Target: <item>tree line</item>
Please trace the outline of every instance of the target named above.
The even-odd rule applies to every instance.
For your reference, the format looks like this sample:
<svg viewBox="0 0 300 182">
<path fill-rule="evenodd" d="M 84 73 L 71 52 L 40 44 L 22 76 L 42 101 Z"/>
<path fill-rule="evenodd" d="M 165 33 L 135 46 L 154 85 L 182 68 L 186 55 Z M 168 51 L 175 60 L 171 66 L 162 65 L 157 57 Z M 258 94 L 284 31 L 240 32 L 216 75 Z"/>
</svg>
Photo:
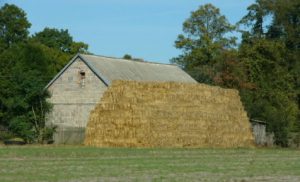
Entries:
<svg viewBox="0 0 300 182">
<path fill-rule="evenodd" d="M 248 7 L 248 12 L 240 21 L 233 25 L 221 14 L 219 9 L 211 4 L 206 4 L 193 11 L 183 24 L 183 33 L 179 35 L 175 43 L 175 47 L 183 51 L 178 57 L 172 58 L 171 62 L 177 64 L 199 82 L 229 88 L 238 89 L 249 118 L 266 121 L 268 131 L 274 133 L 276 144 L 285 147 L 292 143 L 300 145 L 300 63 L 299 59 L 300 53 L 300 2 L 296 0 L 256 0 L 256 2 Z M 51 136 L 56 127 L 45 126 L 45 114 L 51 110 L 51 106 L 46 99 L 50 96 L 43 88 L 65 64 L 77 53 L 89 53 L 87 43 L 74 41 L 68 30 L 58 29 L 46 27 L 41 31 L 29 36 L 29 30 L 31 23 L 27 20 L 26 13 L 18 7 L 12 4 L 4 4 L 0 10 L 0 140 L 15 136 L 20 137 L 29 142 L 41 142 L 52 137 Z M 238 33 L 242 34 L 240 39 L 234 35 Z M 131 59 L 131 55 L 126 55 L 125 59 Z"/>
<path fill-rule="evenodd" d="M 192 12 L 190 16 L 183 24 L 183 34 L 180 34 L 175 42 L 175 47 L 183 51 L 181 55 L 172 59 L 171 62 L 178 64 L 199 82 L 219 86 L 226 88 L 234 88 L 240 91 L 241 98 L 250 119 L 267 121 L 267 131 L 275 133 L 275 144 L 285 147 L 292 144 L 297 144 L 299 147 L 300 139 L 300 53 L 300 0 L 256 0 L 256 2 L 247 8 L 248 12 L 241 20 L 234 25 L 230 24 L 226 17 L 220 13 L 220 10 L 211 4 L 200 6 L 197 10 Z M 241 34 L 241 38 L 240 43 L 236 43 L 238 38 L 234 36 L 237 32 Z"/>
<path fill-rule="evenodd" d="M 51 28 L 46 27 L 43 30 L 32 35 L 28 35 L 31 24 L 28 20 L 24 11 L 15 5 L 11 4 L 4 4 L 0 10 L 0 140 L 4 140 L 13 137 L 20 137 L 29 143 L 36 142 L 40 143 L 51 138 L 51 136 L 56 127 L 52 126 L 46 126 L 45 121 L 46 113 L 51 110 L 51 105 L 45 100 L 49 97 L 49 93 L 43 89 L 47 84 L 76 53 L 88 53 L 88 45 L 82 42 L 75 42 L 67 30 Z"/>
</svg>

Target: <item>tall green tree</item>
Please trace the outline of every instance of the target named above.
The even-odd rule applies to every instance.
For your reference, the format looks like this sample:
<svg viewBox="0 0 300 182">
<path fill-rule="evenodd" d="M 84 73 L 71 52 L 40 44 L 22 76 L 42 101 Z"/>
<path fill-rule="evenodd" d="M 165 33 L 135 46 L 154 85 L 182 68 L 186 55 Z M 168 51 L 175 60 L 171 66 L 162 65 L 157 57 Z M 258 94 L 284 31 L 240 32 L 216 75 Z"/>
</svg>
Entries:
<svg viewBox="0 0 300 182">
<path fill-rule="evenodd" d="M 213 84 L 215 80 L 213 80 L 217 73 L 217 65 L 223 53 L 231 48 L 235 45 L 235 38 L 231 37 L 229 38 L 225 35 L 232 31 L 234 28 L 227 20 L 225 16 L 221 15 L 219 9 L 210 4 L 205 4 L 207 5 L 200 6 L 199 9 L 191 13 L 191 15 L 183 24 L 183 30 L 184 34 L 180 34 L 177 39 L 175 43 L 176 48 L 183 50 L 183 54 L 178 57 L 171 60 L 171 62 L 176 63 L 181 66 L 192 76 L 198 81 L 205 83 Z"/>
<path fill-rule="evenodd" d="M 275 39 L 275 38 L 279 39 L 284 40 L 286 45 L 288 49 L 293 50 L 299 50 L 300 46 L 300 2 L 297 0 L 273 0 L 273 3 L 269 5 L 269 6 L 268 10 L 271 12 L 272 16 L 272 22 L 268 30 L 268 34 L 269 38 Z"/>
<path fill-rule="evenodd" d="M 14 5 L 5 4 L 0 10 L 0 101 L 0 127 L 8 129 L 14 135 L 22 138 L 29 142 L 42 142 L 46 137 L 50 137 L 54 128 L 49 128 L 45 125 L 46 113 L 50 111 L 51 107 L 47 100 L 49 94 L 44 90 L 45 86 L 53 77 L 70 59 L 73 56 L 79 52 L 83 53 L 87 53 L 88 45 L 81 42 L 75 42 L 67 30 L 62 30 L 46 28 L 41 32 L 36 33 L 33 37 L 28 37 L 30 24 L 27 20 L 25 12 Z M 0 139 L 3 138 L 0 132 Z"/>
<path fill-rule="evenodd" d="M 24 41 L 26 39 L 27 39 L 29 33 L 28 29 L 29 29 L 31 25 L 28 21 L 26 15 L 26 13 L 21 9 L 14 5 L 9 4 L 5 4 L 5 5 L 1 7 L 0 12 L 0 51 L 2 46 L 2 50 L 11 46 L 12 44 Z"/>
<path fill-rule="evenodd" d="M 44 89 L 49 79 L 49 73 L 47 65 L 49 60 L 42 50 L 41 45 L 34 43 L 20 43 L 2 53 L 0 57 L 3 64 L 7 63 L 6 70 L 0 70 L 6 75 L 0 81 L 1 90 L 0 91 L 1 99 L 0 97 L 1 119 L 1 125 L 5 126 L 17 136 L 21 137 L 29 142 L 37 141 L 39 137 L 39 143 L 42 139 L 42 131 L 46 130 L 45 121 L 45 114 L 50 111 L 51 108 L 49 103 L 47 103 L 46 99 L 49 95 Z"/>
<path fill-rule="evenodd" d="M 247 8 L 248 12 L 240 21 L 239 24 L 243 24 L 250 28 L 251 32 L 244 32 L 244 35 L 250 35 L 254 36 L 258 38 L 262 38 L 265 34 L 265 19 L 268 14 L 270 14 L 269 8 L 270 4 L 270 1 L 268 0 L 257 0 L 256 3 L 255 3 L 251 5 Z"/>
<path fill-rule="evenodd" d="M 248 8 L 249 13 L 240 21 L 250 28 L 249 31 L 244 31 L 242 43 L 239 49 L 239 56 L 245 66 L 249 81 L 255 84 L 255 91 L 242 91 L 243 99 L 249 114 L 252 118 L 264 120 L 268 122 L 268 130 L 275 133 L 275 142 L 282 146 L 288 146 L 292 134 L 296 132 L 300 137 L 299 122 L 299 78 L 300 74 L 299 59 L 296 58 L 299 53 L 299 26 L 300 15 L 299 12 L 299 1 L 291 0 L 286 1 L 280 0 L 274 0 L 270 1 L 264 0 L 258 0 Z M 265 21 L 268 19 L 273 21 Z"/>
<path fill-rule="evenodd" d="M 257 40 L 251 44 L 247 43 L 242 44 L 239 50 L 240 59 L 246 67 L 247 77 L 250 82 L 254 84 L 254 90 L 241 90 L 242 98 L 248 112 L 249 117 L 252 118 L 266 121 L 268 125 L 268 131 L 274 132 L 276 143 L 282 146 L 287 146 L 288 144 L 289 133 L 296 122 L 297 116 L 297 104 L 294 102 L 295 94 L 293 82 L 293 78 L 286 67 L 284 67 L 285 45 L 281 42 L 277 42 L 270 40 L 261 39 Z"/>
</svg>

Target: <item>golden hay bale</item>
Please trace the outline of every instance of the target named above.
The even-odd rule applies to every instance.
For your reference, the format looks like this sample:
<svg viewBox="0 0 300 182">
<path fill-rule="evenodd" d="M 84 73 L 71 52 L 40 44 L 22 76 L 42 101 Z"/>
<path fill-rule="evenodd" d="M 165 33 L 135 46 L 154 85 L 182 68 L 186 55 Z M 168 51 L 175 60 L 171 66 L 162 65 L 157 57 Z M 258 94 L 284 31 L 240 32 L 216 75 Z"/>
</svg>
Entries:
<svg viewBox="0 0 300 182">
<path fill-rule="evenodd" d="M 100 102 L 91 113 L 90 117 L 86 130 L 86 135 L 84 144 L 89 146 L 110 147 L 212 147 L 248 147 L 253 146 L 254 141 L 249 120 L 241 102 L 238 91 L 231 89 L 223 89 L 219 87 L 210 86 L 203 84 L 196 84 L 163 82 L 114 81 L 104 94 Z"/>
</svg>

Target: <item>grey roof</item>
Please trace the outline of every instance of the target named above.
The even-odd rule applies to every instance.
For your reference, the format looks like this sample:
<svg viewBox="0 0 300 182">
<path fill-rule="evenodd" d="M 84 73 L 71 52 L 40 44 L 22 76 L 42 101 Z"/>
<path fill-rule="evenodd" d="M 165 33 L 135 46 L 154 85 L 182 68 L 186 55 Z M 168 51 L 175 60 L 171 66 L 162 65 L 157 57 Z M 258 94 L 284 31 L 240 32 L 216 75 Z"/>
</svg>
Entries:
<svg viewBox="0 0 300 182">
<path fill-rule="evenodd" d="M 79 57 L 106 85 L 110 85 L 113 80 L 125 80 L 148 81 L 169 81 L 191 83 L 197 83 L 196 81 L 180 68 L 178 66 L 171 64 L 164 64 L 158 63 L 137 61 L 115 58 L 100 56 L 91 55 L 77 54 L 54 78 L 46 87 L 47 88 L 78 58 Z"/>
</svg>

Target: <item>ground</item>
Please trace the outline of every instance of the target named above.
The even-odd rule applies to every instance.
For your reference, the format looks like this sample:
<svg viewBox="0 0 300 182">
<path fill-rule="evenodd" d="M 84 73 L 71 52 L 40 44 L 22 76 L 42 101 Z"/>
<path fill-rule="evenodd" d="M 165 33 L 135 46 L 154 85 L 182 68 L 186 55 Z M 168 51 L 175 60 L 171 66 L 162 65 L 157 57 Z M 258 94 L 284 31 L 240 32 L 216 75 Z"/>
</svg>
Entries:
<svg viewBox="0 0 300 182">
<path fill-rule="evenodd" d="M 142 149 L 120 148 L 95 148 L 79 146 L 36 146 L 10 147 L 0 146 L 0 182 L 50 182 L 54 181 L 65 182 L 87 182 L 110 181 L 207 181 L 300 181 L 300 150 L 284 149 Z"/>
</svg>

